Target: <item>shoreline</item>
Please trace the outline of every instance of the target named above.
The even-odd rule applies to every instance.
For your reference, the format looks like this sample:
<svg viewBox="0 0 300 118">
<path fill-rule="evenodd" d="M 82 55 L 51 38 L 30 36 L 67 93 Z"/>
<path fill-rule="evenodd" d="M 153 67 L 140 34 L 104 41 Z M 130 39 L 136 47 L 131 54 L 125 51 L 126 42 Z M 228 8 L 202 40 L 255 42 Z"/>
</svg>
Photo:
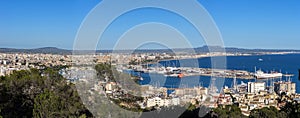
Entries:
<svg viewBox="0 0 300 118">
<path fill-rule="evenodd" d="M 162 61 L 167 61 L 180 60 L 195 59 L 207 58 L 212 57 L 232 57 L 243 56 L 247 57 L 245 56 L 258 56 L 273 55 L 281 55 L 296 54 L 300 54 L 300 52 L 280 52 L 276 53 L 272 53 L 256 54 L 247 54 L 247 53 L 239 55 L 233 55 L 235 54 L 231 55 L 209 55 L 201 57 L 189 57 L 185 58 L 171 59 L 165 59 L 159 60 L 155 63 L 158 63 Z"/>
</svg>

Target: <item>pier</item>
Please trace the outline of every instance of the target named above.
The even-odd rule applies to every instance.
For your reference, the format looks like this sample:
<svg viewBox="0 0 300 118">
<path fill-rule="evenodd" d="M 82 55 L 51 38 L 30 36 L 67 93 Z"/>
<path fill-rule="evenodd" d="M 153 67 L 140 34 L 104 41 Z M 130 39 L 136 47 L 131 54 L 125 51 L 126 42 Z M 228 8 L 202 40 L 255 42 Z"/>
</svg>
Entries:
<svg viewBox="0 0 300 118">
<path fill-rule="evenodd" d="M 221 78 L 233 78 L 248 79 L 255 79 L 254 73 L 248 72 L 249 71 L 239 70 L 234 70 L 218 69 L 202 68 L 192 68 L 184 67 L 182 68 L 181 68 L 184 75 L 185 76 L 209 76 Z"/>
<path fill-rule="evenodd" d="M 168 77 L 176 77 L 180 78 L 188 76 L 208 76 L 220 78 L 230 78 L 249 79 L 257 79 L 255 73 L 256 72 L 251 72 L 244 70 L 239 70 L 221 69 L 202 68 L 184 67 L 149 67 L 145 68 L 136 66 L 132 66 L 134 67 L 130 67 L 136 72 L 147 73 L 153 73 L 162 74 Z M 288 74 L 282 74 L 282 76 L 292 76 L 294 75 Z M 261 78 L 264 79 L 270 79 L 268 78 Z M 279 78 L 281 77 L 277 77 L 275 78 Z"/>
</svg>

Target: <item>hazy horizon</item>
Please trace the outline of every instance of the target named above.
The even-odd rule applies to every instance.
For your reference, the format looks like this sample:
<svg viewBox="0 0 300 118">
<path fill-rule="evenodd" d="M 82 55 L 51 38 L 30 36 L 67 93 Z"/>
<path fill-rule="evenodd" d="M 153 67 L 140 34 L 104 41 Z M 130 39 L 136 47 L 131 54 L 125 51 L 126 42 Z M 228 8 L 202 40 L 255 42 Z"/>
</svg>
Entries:
<svg viewBox="0 0 300 118">
<path fill-rule="evenodd" d="M 223 47 L 226 48 L 235 48 L 239 49 L 254 50 L 293 50 L 300 51 L 300 49 L 282 49 L 266 48 L 249 48 L 233 47 Z M 72 51 L 74 49 L 69 49 L 57 47 L 46 46 L 46 47 L 29 48 L 16 48 L 4 47 L 0 47 L 0 49 L 27 49 L 25 50 L 29 49 L 27 50 L 36 49 L 51 48 L 55 48 L 59 49 Z M 187 49 L 185 48 L 160 48 L 157 47 L 153 48 L 146 48 L 130 49 L 117 49 L 120 50 L 161 50 L 176 49 Z M 102 50 L 106 51 L 105 50 L 111 51 L 109 50 L 117 50 L 115 49 L 96 49 L 100 51 Z M 199 48 L 207 46 L 208 45 L 204 45 L 203 46 L 195 47 L 192 48 Z"/>
</svg>

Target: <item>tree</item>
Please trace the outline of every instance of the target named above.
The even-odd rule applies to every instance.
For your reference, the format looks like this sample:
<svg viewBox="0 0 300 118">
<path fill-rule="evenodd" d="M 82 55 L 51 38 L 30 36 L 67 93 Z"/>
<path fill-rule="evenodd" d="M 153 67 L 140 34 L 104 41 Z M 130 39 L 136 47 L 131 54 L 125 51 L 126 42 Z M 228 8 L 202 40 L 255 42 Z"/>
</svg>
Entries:
<svg viewBox="0 0 300 118">
<path fill-rule="evenodd" d="M 56 95 L 52 92 L 47 91 L 37 96 L 34 100 L 35 104 L 34 103 L 33 116 L 36 117 L 57 117 L 58 115 L 61 116 L 61 115 L 60 111 L 64 111 L 62 109 L 57 106 L 60 106 L 61 104 L 61 100 L 60 102 L 59 96 Z"/>
<path fill-rule="evenodd" d="M 0 116 L 7 117 L 49 117 L 78 117 L 83 116 L 92 117 L 92 115 L 84 106 L 73 84 L 68 84 L 64 78 L 58 74 L 58 68 L 48 68 L 44 70 L 40 70 L 34 69 L 28 70 L 16 71 L 12 74 L 8 76 L 1 78 L 0 83 Z M 47 76 L 41 76 L 41 73 L 45 74 Z"/>
<path fill-rule="evenodd" d="M 264 107 L 266 108 L 252 110 L 249 117 L 252 118 L 278 118 L 276 117 L 280 118 L 284 118 L 288 117 L 287 113 L 286 112 L 277 110 L 275 107 L 271 106 L 270 108 Z"/>
<path fill-rule="evenodd" d="M 227 106 L 222 107 L 224 106 L 220 106 L 217 108 L 213 109 L 213 113 L 214 112 L 221 118 L 238 118 L 245 117 L 242 113 L 239 107 L 235 105 L 225 105 Z"/>
</svg>

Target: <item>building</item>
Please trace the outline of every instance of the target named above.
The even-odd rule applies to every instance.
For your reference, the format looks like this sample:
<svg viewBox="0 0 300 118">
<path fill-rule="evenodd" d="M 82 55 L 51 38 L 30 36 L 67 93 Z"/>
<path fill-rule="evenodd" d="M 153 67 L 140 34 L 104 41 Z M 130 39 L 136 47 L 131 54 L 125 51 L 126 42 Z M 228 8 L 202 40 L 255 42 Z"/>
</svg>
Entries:
<svg viewBox="0 0 300 118">
<path fill-rule="evenodd" d="M 219 104 L 224 105 L 232 105 L 233 104 L 232 100 L 233 102 L 232 96 L 231 98 L 230 94 L 220 94 L 219 98 L 218 99 L 218 104 L 221 105 Z"/>
<path fill-rule="evenodd" d="M 5 69 L 1 68 L 0 69 L 0 76 L 5 76 L 5 73 L 6 75 Z"/>
<path fill-rule="evenodd" d="M 166 107 L 178 105 L 180 104 L 180 99 L 178 98 L 167 99 L 163 99 L 159 97 L 156 97 L 152 98 L 148 98 L 146 103 L 148 104 L 146 105 L 148 108 L 157 106 L 159 107 L 166 106 Z"/>
<path fill-rule="evenodd" d="M 243 82 L 242 81 L 241 85 L 238 85 L 237 88 L 237 92 L 240 93 L 247 93 L 247 84 Z"/>
<path fill-rule="evenodd" d="M 167 97 L 168 93 L 167 92 L 168 89 L 163 87 L 157 88 L 158 87 L 154 87 L 150 85 L 142 85 L 140 90 L 141 92 L 141 97 L 151 97 L 153 95 L 163 95 L 163 97 Z"/>
<path fill-rule="evenodd" d="M 206 94 L 204 95 L 208 94 L 208 89 L 203 87 L 196 87 L 192 88 L 185 88 L 175 89 L 175 95 L 179 96 L 190 95 L 196 96 L 198 95 L 202 95 Z"/>
<path fill-rule="evenodd" d="M 117 86 L 115 82 L 109 82 L 111 83 L 107 83 L 105 87 L 106 91 L 112 91 L 117 88 Z"/>
<path fill-rule="evenodd" d="M 284 92 L 288 95 L 295 94 L 296 92 L 296 84 L 292 82 L 288 82 L 278 81 L 280 82 L 275 82 L 274 85 L 274 91 L 278 94 L 282 94 L 280 93 Z"/>
<path fill-rule="evenodd" d="M 248 93 L 259 93 L 257 92 L 265 90 L 266 87 L 264 82 L 248 82 Z"/>
<path fill-rule="evenodd" d="M 5 60 L 3 60 L 3 65 L 7 65 L 7 61 Z"/>
</svg>

